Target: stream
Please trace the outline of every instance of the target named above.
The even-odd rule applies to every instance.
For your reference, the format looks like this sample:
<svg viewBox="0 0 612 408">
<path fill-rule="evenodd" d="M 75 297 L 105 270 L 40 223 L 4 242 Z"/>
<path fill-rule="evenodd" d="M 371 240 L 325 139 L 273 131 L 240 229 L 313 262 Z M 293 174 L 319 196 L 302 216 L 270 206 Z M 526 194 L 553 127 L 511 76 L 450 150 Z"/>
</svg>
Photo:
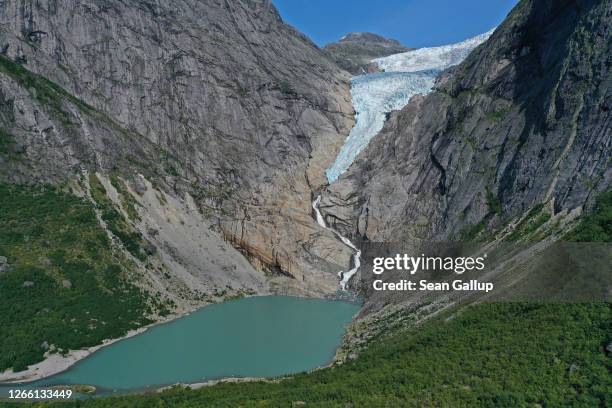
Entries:
<svg viewBox="0 0 612 408">
<path fill-rule="evenodd" d="M 358 270 L 361 265 L 361 251 L 346 237 L 342 236 L 339 232 L 332 228 L 327 226 L 323 216 L 320 211 L 319 205 L 320 207 L 321 196 L 319 195 L 313 202 L 312 207 L 315 213 L 317 223 L 322 227 L 331 231 L 346 245 L 355 251 L 352 260 L 353 268 L 345 272 L 343 271 L 337 272 L 340 279 L 340 285 L 342 290 L 346 292 L 348 283 L 351 278 Z"/>
</svg>

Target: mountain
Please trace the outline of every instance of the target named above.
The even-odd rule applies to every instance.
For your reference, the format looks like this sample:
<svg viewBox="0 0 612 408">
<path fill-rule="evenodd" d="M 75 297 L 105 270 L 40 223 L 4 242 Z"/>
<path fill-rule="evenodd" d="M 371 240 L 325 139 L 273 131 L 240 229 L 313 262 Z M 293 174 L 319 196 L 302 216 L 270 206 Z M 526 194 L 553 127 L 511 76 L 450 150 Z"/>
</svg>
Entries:
<svg viewBox="0 0 612 408">
<path fill-rule="evenodd" d="M 330 222 L 346 236 L 380 242 L 400 242 L 415 239 L 461 239 L 468 231 L 480 233 L 503 230 L 537 206 L 558 222 L 593 206 L 598 195 L 612 184 L 610 109 L 610 30 L 611 6 L 609 1 L 554 2 L 550 1 L 522 1 L 485 43 L 476 48 L 463 63 L 444 72 L 430 95 L 414 97 L 406 107 L 389 115 L 384 127 L 344 175 L 324 192 L 321 207 Z"/>
<path fill-rule="evenodd" d="M 203 305 L 252 294 L 277 293 L 323 296 L 338 290 L 338 270 L 348 271 L 373 245 L 391 252 L 391 243 L 420 248 L 421 243 L 472 244 L 489 252 L 487 276 L 504 290 L 517 288 L 538 295 L 556 291 L 564 302 L 490 302 L 504 297 L 452 293 L 422 297 L 373 296 L 354 276 L 348 287 L 365 296 L 361 316 L 351 324 L 332 366 L 271 381 L 223 381 L 197 390 L 174 386 L 163 392 L 83 400 L 84 406 L 232 406 L 236 405 L 311 406 L 609 406 L 610 307 L 609 294 L 611 188 L 610 63 L 612 4 L 609 0 L 522 0 L 491 36 L 460 63 L 438 74 L 431 93 L 415 96 L 400 111 L 387 110 L 383 126 L 340 178 L 329 186 L 325 176 L 354 122 L 348 75 L 300 33 L 285 25 L 268 1 L 179 0 L 170 5 L 149 1 L 44 1 L 4 2 L 0 7 L 0 277 L 0 369 L 20 370 L 47 357 L 61 360 L 68 351 L 93 346 Z M 431 57 L 445 67 L 466 57 L 465 48 L 460 54 L 424 52 L 390 57 L 395 70 L 409 70 Z M 576 278 L 587 271 L 586 302 L 565 302 Z M 19 373 L 5 370 L 0 379 L 29 377 L 48 373 L 44 364 Z M 579 244 L 580 253 L 555 252 L 555 244 Z M 608 281 L 600 281 L 592 265 L 600 265 Z M 367 283 L 368 264 L 358 272 Z"/>
<path fill-rule="evenodd" d="M 77 108 L 66 108 L 67 121 L 78 128 L 71 132 L 63 132 L 62 123 L 50 116 L 37 120 L 33 109 L 23 113 L 33 126 L 17 130 L 17 119 L 4 124 L 24 144 L 25 156 L 37 155 L 33 170 L 22 177 L 8 171 L 6 177 L 24 181 L 36 173 L 42 180 L 57 181 L 71 177 L 82 168 L 106 174 L 117 168 L 129 182 L 138 183 L 140 173 L 180 199 L 188 192 L 200 207 L 213 212 L 218 231 L 264 268 L 301 277 L 304 268 L 291 252 L 305 250 L 295 245 L 321 232 L 313 229 L 298 232 L 296 225 L 310 224 L 310 192 L 325 183 L 323 171 L 332 160 L 353 122 L 347 76 L 328 61 L 310 40 L 283 23 L 275 8 L 265 1 L 249 1 L 237 7 L 230 2 L 182 1 L 170 7 L 150 2 L 132 1 L 111 3 L 83 2 L 66 3 L 61 7 L 51 1 L 20 7 L 18 2 L 8 2 L 2 9 L 3 32 L 0 38 L 6 57 L 27 70 L 51 80 L 113 124 L 103 131 L 79 124 L 87 119 Z M 161 166 L 159 177 L 152 174 L 156 163 Z M 115 126 L 119 135 L 108 136 Z M 42 113 L 50 109 L 39 106 Z"/>
<path fill-rule="evenodd" d="M 376 58 L 383 57 L 412 50 L 411 48 L 407 48 L 396 40 L 388 39 L 376 34 L 364 32 L 358 32 L 356 33 L 350 33 L 341 38 L 338 42 L 328 44 L 323 49 L 330 58 L 339 66 L 354 75 L 359 75 L 376 69 L 376 66 L 371 64 L 371 61 Z"/>
<path fill-rule="evenodd" d="M 3 296 L 20 305 L 41 288 L 37 304 L 16 314 L 4 311 L 2 349 L 13 351 L 0 368 L 20 367 L 39 360 L 50 345 L 64 350 L 90 346 L 152 321 L 222 299 L 254 293 L 282 293 L 320 296 L 336 291 L 338 266 L 350 263 L 351 251 L 311 220 L 311 196 L 326 183 L 324 171 L 333 160 L 353 122 L 348 75 L 331 62 L 310 40 L 284 23 L 270 1 L 183 0 L 169 3 L 146 1 L 50 1 L 8 1 L 0 5 L 0 179 L 4 190 L 2 223 L 11 227 L 0 234 L 0 255 L 8 260 L 8 272 L 1 273 Z M 106 323 L 114 312 L 116 321 L 138 322 L 105 328 L 56 314 L 71 306 L 69 314 L 86 312 Z M 43 329 L 29 337 L 25 322 L 38 321 Z M 51 301 L 60 303 L 48 317 L 40 312 Z M 132 308 L 112 308 L 131 299 L 140 299 Z M 57 333 L 84 331 L 69 341 Z M 112 274 L 104 268 L 112 262 Z"/>
</svg>

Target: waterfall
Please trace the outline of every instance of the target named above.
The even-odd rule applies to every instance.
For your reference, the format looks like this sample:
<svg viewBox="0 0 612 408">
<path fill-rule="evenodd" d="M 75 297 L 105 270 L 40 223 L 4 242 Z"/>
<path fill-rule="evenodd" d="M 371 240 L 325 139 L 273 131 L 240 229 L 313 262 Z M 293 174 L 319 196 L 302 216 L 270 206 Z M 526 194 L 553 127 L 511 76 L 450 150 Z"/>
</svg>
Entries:
<svg viewBox="0 0 612 408">
<path fill-rule="evenodd" d="M 353 259 L 353 268 L 348 271 L 341 271 L 337 274 L 340 278 L 340 285 L 342 290 L 345 292 L 349 281 L 355 274 L 361 265 L 361 251 L 347 238 L 331 227 L 328 227 L 320 211 L 319 205 L 321 200 L 320 194 L 312 203 L 312 207 L 315 213 L 315 217 L 318 224 L 322 227 L 331 231 L 346 245 L 354 251 Z"/>
</svg>

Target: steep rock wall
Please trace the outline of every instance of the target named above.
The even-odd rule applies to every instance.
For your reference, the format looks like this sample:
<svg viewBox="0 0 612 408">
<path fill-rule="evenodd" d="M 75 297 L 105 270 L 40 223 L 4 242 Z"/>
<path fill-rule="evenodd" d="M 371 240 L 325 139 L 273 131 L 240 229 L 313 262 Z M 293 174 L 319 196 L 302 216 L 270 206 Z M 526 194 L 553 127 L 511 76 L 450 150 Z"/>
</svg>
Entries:
<svg viewBox="0 0 612 408">
<path fill-rule="evenodd" d="M 612 182 L 611 154 L 612 138 L 610 104 L 612 97 L 610 69 L 612 6 L 610 1 L 521 1 L 487 42 L 475 50 L 462 64 L 445 72 L 440 79 L 434 92 L 425 97 L 415 97 L 403 110 L 391 114 L 384 128 L 343 177 L 324 192 L 321 207 L 329 223 L 354 238 L 376 241 L 400 241 L 413 238 L 442 239 L 460 239 L 464 231 L 475 225 L 487 230 L 498 228 L 511 219 L 520 216 L 537 204 L 544 204 L 552 214 L 590 206 L 598 193 L 609 188 Z"/>
<path fill-rule="evenodd" d="M 310 203 L 314 191 L 325 185 L 324 169 L 330 164 L 353 123 L 347 75 L 332 63 L 306 37 L 285 24 L 269 1 L 186 0 L 174 2 L 148 1 L 4 1 L 0 7 L 0 46 L 5 57 L 29 70 L 55 82 L 113 123 L 114 133 L 105 134 L 93 126 L 76 126 L 67 138 L 63 124 L 35 123 L 22 130 L 12 114 L 19 108 L 10 108 L 3 126 L 16 134 L 33 169 L 25 169 L 21 179 L 61 179 L 69 176 L 73 170 L 84 167 L 104 173 L 120 168 L 127 178 L 138 181 L 130 173 L 150 173 L 151 182 L 180 197 L 188 191 L 222 236 L 244 252 L 254 265 L 275 275 L 290 276 L 296 289 L 318 294 L 335 290 L 335 268 L 324 263 L 322 257 L 346 266 L 351 253 L 331 235 L 312 222 Z M 71 144 L 61 164 L 55 158 L 69 138 Z M 13 103 L 16 91 L 7 89 L 4 95 L 5 106 Z M 130 134 L 130 145 L 117 138 L 119 134 Z M 42 142 L 40 135 L 52 133 L 52 137 Z M 42 100 L 41 111 L 50 110 Z M 48 174 L 56 163 L 58 170 Z"/>
</svg>

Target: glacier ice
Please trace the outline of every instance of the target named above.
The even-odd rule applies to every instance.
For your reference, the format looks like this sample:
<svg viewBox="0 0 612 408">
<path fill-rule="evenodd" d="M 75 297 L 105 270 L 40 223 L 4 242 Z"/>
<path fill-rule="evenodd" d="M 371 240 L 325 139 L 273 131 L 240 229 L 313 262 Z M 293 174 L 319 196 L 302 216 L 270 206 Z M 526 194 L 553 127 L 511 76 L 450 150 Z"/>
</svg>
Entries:
<svg viewBox="0 0 612 408">
<path fill-rule="evenodd" d="M 356 112 L 356 122 L 334 162 L 325 173 L 330 183 L 336 180 L 342 173 L 346 171 L 361 151 L 366 147 L 369 142 L 383 127 L 388 112 L 401 109 L 405 106 L 413 95 L 427 92 L 433 87 L 435 79 L 439 71 L 434 70 L 413 73 L 395 72 L 382 72 L 354 77 L 351 84 L 351 93 L 353 105 Z"/>
<path fill-rule="evenodd" d="M 363 75 L 354 77 L 351 82 L 351 93 L 353 105 L 356 112 L 356 122 L 333 164 L 327 169 L 326 173 L 329 183 L 334 182 L 342 173 L 346 171 L 361 151 L 366 147 L 369 142 L 383 127 L 387 113 L 396 110 L 402 109 L 415 94 L 425 94 L 432 90 L 437 75 L 443 70 L 464 60 L 474 48 L 486 40 L 492 34 L 492 30 L 485 33 L 455 44 L 420 49 L 373 60 L 383 72 Z"/>
<path fill-rule="evenodd" d="M 433 69 L 442 70 L 454 65 L 458 64 L 464 60 L 474 48 L 488 39 L 495 29 L 455 44 L 446 45 L 435 47 L 423 48 L 408 52 L 393 55 L 372 60 L 378 65 L 378 68 L 386 72 L 414 72 Z"/>
</svg>

